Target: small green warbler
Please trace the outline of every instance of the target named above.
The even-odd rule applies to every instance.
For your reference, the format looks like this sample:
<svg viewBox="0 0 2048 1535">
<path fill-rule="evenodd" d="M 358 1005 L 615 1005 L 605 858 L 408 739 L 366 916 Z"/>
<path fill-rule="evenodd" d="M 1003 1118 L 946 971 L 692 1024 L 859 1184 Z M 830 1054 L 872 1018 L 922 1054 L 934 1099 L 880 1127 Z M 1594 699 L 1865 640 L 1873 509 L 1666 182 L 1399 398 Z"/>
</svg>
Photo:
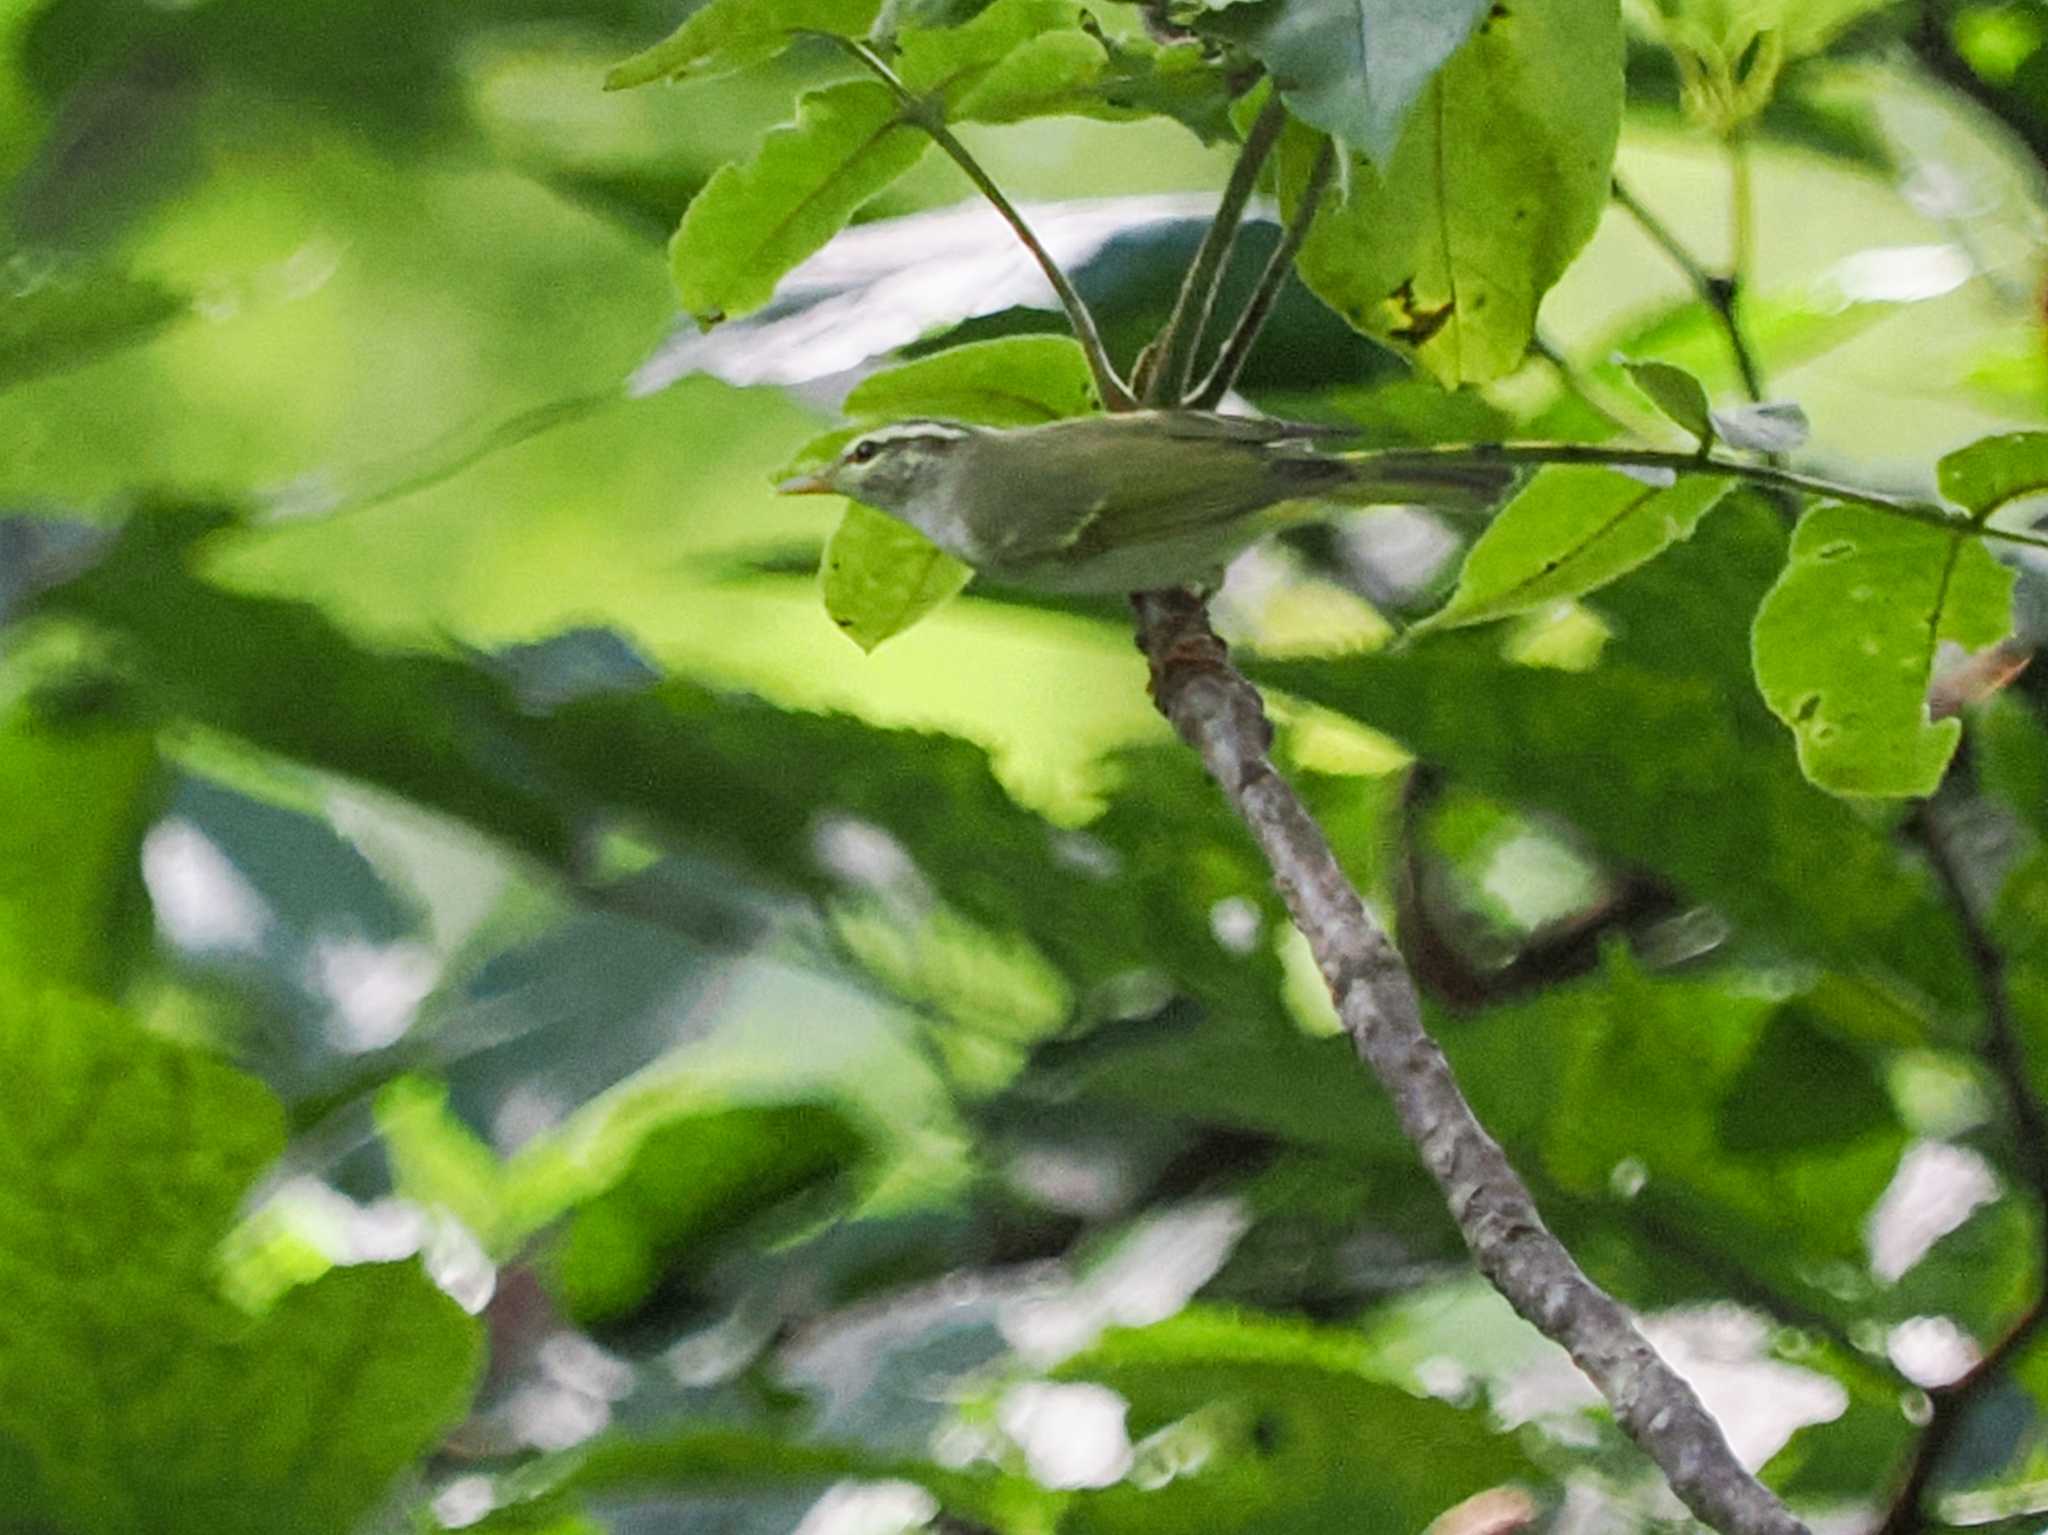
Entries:
<svg viewBox="0 0 2048 1535">
<path fill-rule="evenodd" d="M 1483 506 L 1505 491 L 1511 475 L 1503 468 L 1462 465 L 1390 471 L 1373 463 L 1316 451 L 1315 439 L 1355 435 L 1339 429 L 1186 410 L 1156 410 L 1071 418 L 1023 428 L 991 428 L 938 420 L 910 420 L 879 428 L 851 440 L 829 467 L 782 482 L 784 494 L 839 493 L 894 516 L 991 579 L 1018 586 L 1065 593 L 1113 593 L 1216 581 L 1233 556 L 1314 502 Z"/>
</svg>

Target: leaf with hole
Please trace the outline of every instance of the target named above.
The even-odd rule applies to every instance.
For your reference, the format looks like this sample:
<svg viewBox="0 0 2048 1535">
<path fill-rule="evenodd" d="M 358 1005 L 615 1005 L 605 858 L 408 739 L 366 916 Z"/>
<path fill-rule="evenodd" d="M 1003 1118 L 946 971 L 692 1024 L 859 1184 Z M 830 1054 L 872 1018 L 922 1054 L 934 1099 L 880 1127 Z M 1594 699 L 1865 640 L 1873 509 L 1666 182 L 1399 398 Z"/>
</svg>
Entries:
<svg viewBox="0 0 2048 1535">
<path fill-rule="evenodd" d="M 1849 506 L 1825 504 L 1806 514 L 1795 533 L 1787 565 L 1757 611 L 1752 633 L 1755 675 L 1769 708 L 1793 731 L 1803 772 L 1818 786 L 1840 794 L 1899 797 L 1929 794 L 1938 785 L 1961 734 L 1959 720 L 1929 721 L 1926 694 L 1939 648 L 1948 642 L 1972 651 L 1993 644 L 2010 632 L 2013 575 L 1963 529 L 1945 530 Z"/>
<path fill-rule="evenodd" d="M 1397 147 L 1374 163 L 1355 162 L 1324 204 L 1297 259 L 1305 283 L 1354 327 L 1412 356 L 1445 387 L 1489 381 L 1519 366 L 1529 345 L 1539 301 L 1590 237 L 1607 205 L 1622 104 L 1622 31 L 1612 0 L 1556 0 L 1547 6 L 1512 6 L 1489 18 L 1427 88 Z M 1291 126 L 1279 148 L 1281 201 L 1289 210 L 1301 197 L 1318 139 Z"/>
</svg>

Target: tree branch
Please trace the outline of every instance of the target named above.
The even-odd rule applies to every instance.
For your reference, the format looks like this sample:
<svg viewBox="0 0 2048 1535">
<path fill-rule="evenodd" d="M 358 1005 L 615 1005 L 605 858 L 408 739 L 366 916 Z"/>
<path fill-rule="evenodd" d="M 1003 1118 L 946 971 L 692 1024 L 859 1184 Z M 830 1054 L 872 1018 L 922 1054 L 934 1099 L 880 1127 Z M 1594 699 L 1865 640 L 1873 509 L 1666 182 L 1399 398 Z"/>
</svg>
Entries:
<svg viewBox="0 0 2048 1535">
<path fill-rule="evenodd" d="M 1451 466 L 1562 464 L 1666 469 L 1679 474 L 1709 474 L 1739 479 L 1770 491 L 1814 496 L 1860 506 L 1890 516 L 1958 533 L 2021 546 L 2048 549 L 2048 536 L 1988 526 L 1981 520 L 1999 507 L 1967 519 L 1932 503 L 1892 495 L 1786 469 L 1709 454 L 1579 443 L 1481 443 L 1438 447 L 1371 449 L 1342 454 L 1346 460 L 1382 470 L 1394 478 L 1404 473 L 1439 471 Z"/>
<path fill-rule="evenodd" d="M 1415 990 L 1390 940 L 1372 919 L 1315 821 L 1269 759 L 1271 728 L 1256 689 L 1233 667 L 1209 624 L 1204 601 L 1189 591 L 1162 591 L 1134 596 L 1140 647 L 1150 659 L 1154 701 L 1184 739 L 1195 748 L 1260 847 L 1293 919 L 1306 937 L 1353 1045 L 1389 1093 L 1404 1131 L 1443 1193 L 1480 1270 L 1522 1315 L 1564 1348 L 1609 1401 L 1621 1426 L 1663 1470 L 1673 1489 L 1699 1519 L 1728 1535 L 1802 1535 L 1804 1526 L 1743 1468 L 1693 1391 L 1646 1342 L 1624 1309 L 1590 1280 L 1546 1227 L 1525 1185 L 1467 1105 L 1441 1051 L 1423 1028 Z"/>
<path fill-rule="evenodd" d="M 1082 347 L 1104 407 L 1112 412 L 1136 409 L 1138 402 L 1111 362 L 1091 312 L 1063 270 L 1038 239 L 1021 214 L 968 149 L 954 136 L 936 105 L 915 93 L 873 49 L 856 39 L 810 29 L 796 29 L 810 35 L 826 38 L 854 57 L 896 95 L 903 108 L 903 121 L 923 131 L 957 164 L 1010 227 L 1040 267 L 1062 305 L 1075 338 Z"/>
<path fill-rule="evenodd" d="M 2042 1210 L 2042 1267 L 2048 1273 L 2048 1115 L 2030 1077 L 2006 981 L 2006 962 L 1963 880 L 1960 859 L 1934 802 L 1923 802 L 1905 826 L 1908 834 L 1923 850 L 1961 927 L 1985 1016 L 1980 1052 L 2005 1096 L 2020 1173 Z M 1911 1535 L 1927 1526 L 1922 1503 L 1974 1404 L 2048 1320 L 2048 1289 L 2043 1289 L 2009 1330 L 1962 1377 L 1930 1392 L 1931 1416 L 1915 1447 L 1878 1535 Z"/>
<path fill-rule="evenodd" d="M 1304 241 L 1335 168 L 1334 141 L 1325 138 L 1314 161 L 1300 201 L 1270 259 L 1248 304 L 1223 346 L 1209 374 L 1185 403 L 1196 408 L 1213 408 L 1234 385 L 1276 302 L 1290 273 L 1294 257 Z"/>
<path fill-rule="evenodd" d="M 1258 174 L 1278 139 L 1287 117 L 1278 90 L 1274 91 L 1249 130 L 1214 217 L 1190 265 L 1169 316 L 1153 344 L 1150 369 L 1141 365 L 1135 387 L 1141 398 L 1154 405 L 1177 402 L 1189 388 L 1194 361 L 1210 319 L 1246 207 L 1255 188 Z"/>
</svg>

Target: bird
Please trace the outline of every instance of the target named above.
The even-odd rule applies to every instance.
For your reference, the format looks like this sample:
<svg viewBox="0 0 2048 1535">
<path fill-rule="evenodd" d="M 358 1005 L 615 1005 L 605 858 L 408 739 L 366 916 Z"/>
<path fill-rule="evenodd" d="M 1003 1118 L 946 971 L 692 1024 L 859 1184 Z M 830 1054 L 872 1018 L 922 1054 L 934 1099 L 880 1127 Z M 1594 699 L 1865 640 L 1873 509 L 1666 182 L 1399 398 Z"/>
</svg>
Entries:
<svg viewBox="0 0 2048 1535">
<path fill-rule="evenodd" d="M 789 477 L 776 488 L 786 494 L 840 494 L 899 519 L 986 578 L 1005 585 L 1059 594 L 1121 593 L 1182 585 L 1215 586 L 1229 560 L 1277 526 L 1315 516 L 1315 502 L 1484 507 L 1508 489 L 1512 472 L 1494 465 L 1404 465 L 1397 471 L 1368 459 L 1321 451 L 1320 441 L 1358 435 L 1350 429 L 1182 408 L 1075 417 L 1022 427 L 994 427 L 940 419 L 909 419 L 860 432 L 823 468 Z"/>
</svg>

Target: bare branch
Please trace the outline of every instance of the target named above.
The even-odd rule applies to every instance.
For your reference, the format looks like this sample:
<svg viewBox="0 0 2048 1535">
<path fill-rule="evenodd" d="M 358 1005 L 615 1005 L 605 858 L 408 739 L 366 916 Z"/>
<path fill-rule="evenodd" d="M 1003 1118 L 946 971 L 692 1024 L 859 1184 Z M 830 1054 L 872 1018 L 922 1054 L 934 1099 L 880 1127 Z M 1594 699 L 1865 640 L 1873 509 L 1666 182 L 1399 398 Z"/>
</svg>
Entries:
<svg viewBox="0 0 2048 1535">
<path fill-rule="evenodd" d="M 1743 1468 L 1693 1391 L 1648 1344 L 1623 1308 L 1594 1284 L 1545 1226 L 1527 1188 L 1467 1104 L 1439 1047 L 1423 1028 L 1415 989 L 1389 938 L 1372 919 L 1315 821 L 1269 759 L 1271 729 L 1256 689 L 1233 667 L 1209 623 L 1204 600 L 1189 591 L 1164 591 L 1134 596 L 1141 648 L 1151 661 L 1153 697 L 1167 718 L 1198 753 L 1258 843 L 1296 925 L 1305 934 L 1354 1046 L 1389 1093 L 1404 1131 L 1439 1186 L 1479 1268 L 1518 1312 L 1564 1348 L 1609 1401 L 1621 1426 L 1663 1470 L 1674 1491 L 1701 1520 L 1727 1535 L 1803 1535 L 1805 1527 Z"/>
<path fill-rule="evenodd" d="M 1269 261 L 1253 294 L 1207 377 L 1186 403 L 1199 408 L 1213 408 L 1234 385 L 1283 288 L 1295 256 L 1306 237 L 1335 168 L 1335 150 L 1332 140 L 1325 139 L 1314 161 L 1300 201 Z"/>
</svg>

